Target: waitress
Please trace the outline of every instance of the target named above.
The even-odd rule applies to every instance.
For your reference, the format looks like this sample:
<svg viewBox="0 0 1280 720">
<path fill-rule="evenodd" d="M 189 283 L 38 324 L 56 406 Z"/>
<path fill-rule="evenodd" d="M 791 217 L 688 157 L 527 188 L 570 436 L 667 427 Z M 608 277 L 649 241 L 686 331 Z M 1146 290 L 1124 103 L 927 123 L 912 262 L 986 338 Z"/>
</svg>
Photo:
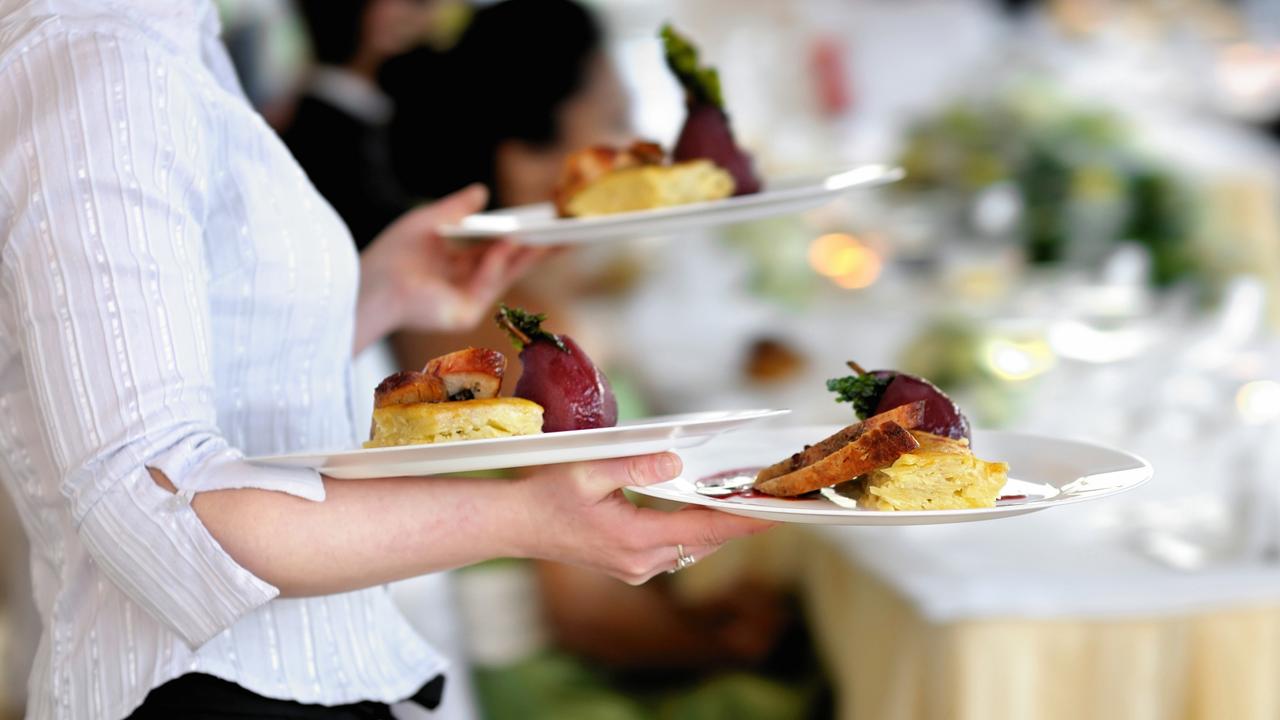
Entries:
<svg viewBox="0 0 1280 720">
<path fill-rule="evenodd" d="M 473 188 L 402 216 L 357 257 L 348 231 L 244 97 L 219 40 L 216 14 L 209 0 L 0 0 L 0 344 L 0 481 L 13 497 L 30 540 L 33 582 L 43 633 L 29 686 L 28 718 L 390 717 L 387 704 L 413 697 L 429 707 L 437 698 L 447 662 L 412 632 L 380 586 L 391 581 L 503 556 L 552 559 L 599 570 L 636 584 L 676 566 L 681 554 L 701 559 L 726 540 L 764 529 L 768 524 L 702 510 L 668 514 L 633 508 L 617 490 L 625 485 L 657 483 L 677 475 L 680 461 L 670 454 L 548 468 L 520 481 L 402 478 L 343 482 L 303 469 L 270 469 L 247 464 L 243 456 L 356 445 L 347 380 L 352 353 L 394 330 L 457 331 L 474 326 L 499 294 L 537 258 L 532 252 L 501 242 L 464 255 L 452 251 L 435 230 L 485 205 L 484 191 Z"/>
</svg>

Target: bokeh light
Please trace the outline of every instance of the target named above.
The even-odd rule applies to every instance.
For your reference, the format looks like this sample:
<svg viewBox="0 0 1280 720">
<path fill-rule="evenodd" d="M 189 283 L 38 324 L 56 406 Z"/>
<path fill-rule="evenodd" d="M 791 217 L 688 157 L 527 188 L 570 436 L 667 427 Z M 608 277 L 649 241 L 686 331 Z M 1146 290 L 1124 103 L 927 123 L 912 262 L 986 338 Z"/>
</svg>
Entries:
<svg viewBox="0 0 1280 720">
<path fill-rule="evenodd" d="M 868 287 L 876 281 L 883 269 L 883 260 L 878 252 L 851 234 L 845 233 L 830 233 L 818 237 L 811 243 L 808 254 L 810 264 L 816 272 L 831 279 L 838 286 L 847 289 L 858 289 Z"/>
<path fill-rule="evenodd" d="M 1280 420 L 1280 383 L 1272 380 L 1259 380 L 1246 383 L 1240 387 L 1236 395 L 1236 403 L 1238 411 L 1246 423 L 1259 425 Z"/>
<path fill-rule="evenodd" d="M 993 375 L 1003 380 L 1012 381 L 1028 380 L 1049 370 L 1055 364 L 1055 357 L 1048 343 L 1039 338 L 1027 339 L 994 338 L 984 343 L 982 354 L 983 362 Z"/>
</svg>

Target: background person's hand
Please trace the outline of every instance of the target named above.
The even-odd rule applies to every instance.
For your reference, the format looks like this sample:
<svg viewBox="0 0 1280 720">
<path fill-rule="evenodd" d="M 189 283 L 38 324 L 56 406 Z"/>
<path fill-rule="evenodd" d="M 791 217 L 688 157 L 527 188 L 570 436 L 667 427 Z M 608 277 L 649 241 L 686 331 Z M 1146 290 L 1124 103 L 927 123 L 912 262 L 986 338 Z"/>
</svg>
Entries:
<svg viewBox="0 0 1280 720">
<path fill-rule="evenodd" d="M 524 537 L 525 556 L 567 563 L 600 571 L 631 584 L 639 584 L 676 566 L 678 543 L 695 559 L 703 559 L 731 539 L 751 535 L 773 527 L 775 523 L 698 508 L 669 512 L 634 507 L 625 497 L 621 488 L 656 484 L 677 477 L 682 465 L 678 456 L 668 453 L 548 467 L 520 481 L 525 513 L 517 531 Z"/>
<path fill-rule="evenodd" d="M 401 329 L 437 332 L 457 332 L 472 329 L 482 320 L 498 298 L 544 254 L 545 250 L 523 247 L 506 240 L 457 244 L 439 234 L 438 229 L 483 209 L 488 195 L 483 185 L 472 185 L 439 201 L 407 212 L 377 236 L 361 255 L 361 280 L 356 339 L 356 351 L 386 334 Z"/>
</svg>

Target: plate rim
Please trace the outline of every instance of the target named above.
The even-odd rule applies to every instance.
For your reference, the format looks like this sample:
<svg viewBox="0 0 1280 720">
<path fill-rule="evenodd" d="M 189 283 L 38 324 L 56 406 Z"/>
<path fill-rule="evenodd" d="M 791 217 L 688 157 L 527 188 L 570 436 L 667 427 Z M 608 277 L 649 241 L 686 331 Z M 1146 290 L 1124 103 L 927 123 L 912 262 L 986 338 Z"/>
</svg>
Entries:
<svg viewBox="0 0 1280 720">
<path fill-rule="evenodd" d="M 453 224 L 442 226 L 439 232 L 447 238 L 485 238 L 506 235 L 518 236 L 556 232 L 586 232 L 593 229 L 604 230 L 637 222 L 675 220 L 689 215 L 779 204 L 806 198 L 820 199 L 856 189 L 886 185 L 900 180 L 907 175 L 903 167 L 894 163 L 860 163 L 835 172 L 775 178 L 772 182 L 796 182 L 804 185 L 769 190 L 767 184 L 764 192 L 709 201 L 702 201 L 667 207 L 630 211 L 583 218 L 567 218 L 553 217 L 537 227 L 517 227 L 504 230 L 467 227 L 464 223 L 473 218 L 495 219 L 515 216 L 520 211 L 549 207 L 551 203 L 537 203 L 470 215 Z M 840 182 L 840 177 L 854 173 L 875 171 L 873 176 Z"/>
<path fill-rule="evenodd" d="M 641 430 L 651 427 L 661 427 L 664 423 L 663 418 L 671 418 L 722 413 L 732 415 L 693 420 L 676 426 L 699 426 L 728 421 L 741 422 L 751 422 L 788 415 L 793 411 L 787 408 L 745 408 L 747 409 L 695 411 L 639 418 L 635 422 L 607 427 L 537 434 L 463 440 L 446 443 L 427 443 L 371 448 L 362 448 L 328 451 L 305 451 L 246 457 L 245 461 L 259 464 L 280 465 L 308 458 L 341 459 L 360 456 L 374 458 L 430 448 L 448 448 L 473 447 L 483 450 L 498 448 L 523 441 L 527 442 L 534 438 L 569 439 L 593 437 L 599 435 L 616 433 L 623 430 Z"/>
<path fill-rule="evenodd" d="M 1154 475 L 1154 466 L 1141 455 L 1109 445 L 1075 438 L 1058 437 L 1041 433 L 990 429 L 978 429 L 982 434 L 993 433 L 1036 440 L 1087 446 L 1119 454 L 1137 462 L 1137 466 L 1108 472 L 1136 473 L 1142 476 L 1130 484 L 1077 494 L 1060 493 L 1050 498 L 994 507 L 933 510 L 885 511 L 880 510 L 843 508 L 831 502 L 830 512 L 813 508 L 732 504 L 734 508 L 760 512 L 812 517 L 865 518 L 874 517 L 883 518 L 890 517 L 908 519 L 954 517 L 994 517 L 1027 513 L 1099 499 L 1136 489 L 1151 481 Z M 714 497 L 698 496 L 702 501 L 674 497 L 660 487 L 679 478 L 652 486 L 627 486 L 628 491 L 662 500 L 728 512 Z M 805 425 L 787 429 L 826 428 L 838 428 L 834 425 Z"/>
</svg>

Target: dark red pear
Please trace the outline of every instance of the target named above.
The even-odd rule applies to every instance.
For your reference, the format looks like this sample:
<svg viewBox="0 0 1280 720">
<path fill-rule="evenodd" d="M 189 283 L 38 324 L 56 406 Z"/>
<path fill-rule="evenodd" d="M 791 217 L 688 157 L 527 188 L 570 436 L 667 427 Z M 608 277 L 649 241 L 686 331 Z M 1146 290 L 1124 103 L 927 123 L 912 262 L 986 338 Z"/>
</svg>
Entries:
<svg viewBox="0 0 1280 720">
<path fill-rule="evenodd" d="M 617 422 L 617 402 L 609 381 L 577 343 L 567 336 L 554 334 L 542 329 L 541 324 L 547 317 L 502 305 L 494 320 L 507 331 L 518 348 L 523 369 L 515 388 L 515 395 L 543 406 L 543 432 L 554 432 L 615 426 Z"/>
<path fill-rule="evenodd" d="M 735 183 L 735 195 L 751 194 L 760 191 L 761 183 L 754 170 L 753 158 L 736 144 L 727 115 L 722 109 L 707 103 L 690 102 L 687 106 L 687 117 L 672 154 L 673 160 L 679 162 L 706 158 L 730 173 Z"/>
<path fill-rule="evenodd" d="M 889 382 L 874 410 L 876 414 L 920 400 L 925 400 L 924 418 L 920 428 L 926 432 L 958 439 L 972 439 L 969 422 L 956 403 L 941 390 L 930 382 L 919 377 L 903 373 L 896 373 Z"/>
<path fill-rule="evenodd" d="M 678 33 L 668 24 L 661 31 L 667 64 L 684 89 L 687 113 L 686 119 L 672 152 L 673 161 L 680 162 L 701 159 L 709 160 L 730 173 L 735 181 L 735 195 L 751 194 L 760 191 L 761 181 L 755 172 L 753 158 L 736 143 L 729 117 L 725 109 L 718 73 L 714 68 L 700 65 L 697 50 L 688 39 Z"/>
<path fill-rule="evenodd" d="M 970 423 L 956 403 L 939 388 L 923 378 L 892 370 L 866 371 L 856 363 L 848 362 L 856 375 L 828 380 L 827 388 L 838 394 L 836 402 L 851 402 L 858 416 L 863 419 L 920 400 L 926 401 L 923 423 L 918 429 L 931 433 L 956 439 L 971 439 Z"/>
</svg>

